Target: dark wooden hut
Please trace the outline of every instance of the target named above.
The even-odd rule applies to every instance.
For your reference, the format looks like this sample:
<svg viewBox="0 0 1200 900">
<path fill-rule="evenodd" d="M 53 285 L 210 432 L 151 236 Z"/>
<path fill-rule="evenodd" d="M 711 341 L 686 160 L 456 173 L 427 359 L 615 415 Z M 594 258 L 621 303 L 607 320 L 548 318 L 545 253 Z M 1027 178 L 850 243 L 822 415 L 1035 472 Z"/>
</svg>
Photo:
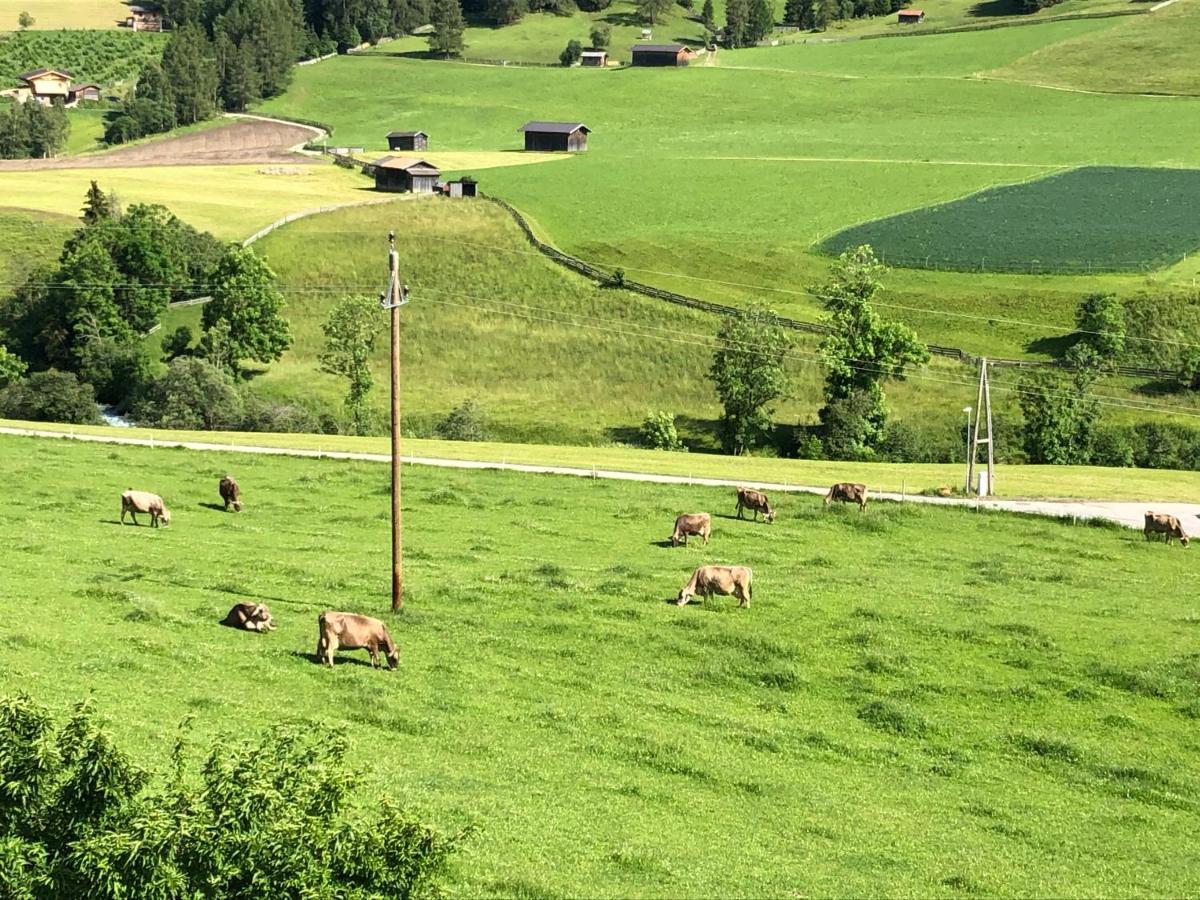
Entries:
<svg viewBox="0 0 1200 900">
<path fill-rule="evenodd" d="M 439 173 L 438 169 L 425 161 L 420 159 L 386 156 L 373 163 L 377 190 L 393 192 L 432 193 L 436 190 Z"/>
<path fill-rule="evenodd" d="M 422 131 L 394 131 L 387 134 L 388 150 L 419 151 L 428 150 L 428 134 Z"/>
<path fill-rule="evenodd" d="M 924 14 L 923 10 L 912 8 L 898 10 L 898 16 L 897 20 L 899 24 L 918 24 L 922 22 L 924 18 Z"/>
<path fill-rule="evenodd" d="M 586 151 L 590 129 L 582 123 L 532 121 L 525 124 L 519 130 L 525 133 L 525 151 L 552 151 L 581 152 Z"/>
<path fill-rule="evenodd" d="M 448 182 L 446 188 L 447 195 L 452 198 L 477 197 L 477 183 L 475 179 L 469 176 L 465 176 L 457 180 Z"/>
<path fill-rule="evenodd" d="M 675 43 L 669 44 L 637 44 L 632 47 L 632 66 L 657 66 L 661 67 L 686 66 L 695 54 L 686 45 Z"/>
</svg>

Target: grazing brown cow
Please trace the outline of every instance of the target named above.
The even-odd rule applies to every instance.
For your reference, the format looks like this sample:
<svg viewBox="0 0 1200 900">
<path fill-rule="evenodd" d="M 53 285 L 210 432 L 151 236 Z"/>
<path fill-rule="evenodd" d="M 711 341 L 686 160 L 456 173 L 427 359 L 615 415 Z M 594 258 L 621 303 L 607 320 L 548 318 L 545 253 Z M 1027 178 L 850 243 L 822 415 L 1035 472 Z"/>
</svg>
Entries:
<svg viewBox="0 0 1200 900">
<path fill-rule="evenodd" d="M 390 669 L 398 667 L 399 654 L 385 624 L 377 619 L 350 613 L 327 611 L 318 616 L 319 632 L 316 655 L 329 666 L 333 666 L 334 653 L 339 649 L 368 649 L 373 667 L 379 667 L 379 649 L 383 647 Z"/>
<path fill-rule="evenodd" d="M 853 503 L 857 503 L 861 511 L 865 508 L 868 498 L 868 490 L 866 485 L 858 483 L 837 483 L 832 486 L 824 498 L 824 502 L 827 507 L 834 500 Z"/>
<path fill-rule="evenodd" d="M 1182 546 L 1186 547 L 1189 543 L 1189 538 L 1183 530 L 1179 519 L 1172 515 L 1147 511 L 1145 515 L 1144 534 L 1146 539 L 1150 540 L 1152 534 L 1164 534 L 1168 545 L 1175 538 L 1179 539 Z"/>
<path fill-rule="evenodd" d="M 231 627 L 250 631 L 263 632 L 277 630 L 267 604 L 243 603 L 238 603 L 229 612 L 221 624 Z"/>
<path fill-rule="evenodd" d="M 711 531 L 711 516 L 707 513 L 695 513 L 693 514 L 681 514 L 676 519 L 673 533 L 671 537 L 672 546 L 678 546 L 681 540 L 686 547 L 689 535 L 702 536 L 704 544 L 708 544 Z"/>
<path fill-rule="evenodd" d="M 230 475 L 226 475 L 219 481 L 219 490 L 226 512 L 232 504 L 235 512 L 240 512 L 242 505 L 240 498 L 240 488 L 236 480 Z"/>
<path fill-rule="evenodd" d="M 752 580 L 752 571 L 749 567 L 737 566 L 719 566 L 712 565 L 696 568 L 688 582 L 680 591 L 675 603 L 681 606 L 687 604 L 693 596 L 709 597 L 715 594 L 736 596 L 739 600 L 739 606 L 749 608 L 751 600 Z"/>
<path fill-rule="evenodd" d="M 737 518 L 743 518 L 743 508 L 754 511 L 754 519 L 757 520 L 759 512 L 763 512 L 765 521 L 769 523 L 774 522 L 775 514 L 765 494 L 755 490 L 739 487 L 737 491 Z"/>
<path fill-rule="evenodd" d="M 120 521 L 122 525 L 127 512 L 130 516 L 134 525 L 137 525 L 136 513 L 150 514 L 151 518 L 151 527 L 158 527 L 159 521 L 165 526 L 170 526 L 170 514 L 160 496 L 147 492 L 130 489 L 122 494 L 121 502 L 122 506 Z"/>
</svg>

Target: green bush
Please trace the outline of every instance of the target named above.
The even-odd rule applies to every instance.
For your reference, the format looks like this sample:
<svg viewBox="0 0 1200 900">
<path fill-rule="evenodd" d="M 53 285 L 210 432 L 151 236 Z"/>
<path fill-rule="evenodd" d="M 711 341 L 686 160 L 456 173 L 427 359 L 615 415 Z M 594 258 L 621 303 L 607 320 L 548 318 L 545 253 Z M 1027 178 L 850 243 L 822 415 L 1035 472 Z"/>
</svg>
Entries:
<svg viewBox="0 0 1200 900">
<path fill-rule="evenodd" d="M 679 439 L 675 424 L 675 418 L 673 414 L 662 411 L 658 411 L 648 415 L 642 424 L 639 435 L 642 446 L 650 449 L 670 451 L 683 451 L 687 449 Z"/>
<path fill-rule="evenodd" d="M 319 729 L 273 729 L 254 742 L 216 742 L 205 756 L 197 778 L 190 775 L 184 736 L 175 743 L 170 774 L 161 777 L 138 769 L 100 727 L 87 703 L 78 704 L 65 724 L 56 726 L 49 712 L 22 695 L 0 701 L 0 896 L 33 900 L 65 898 L 405 898 L 435 895 L 447 859 L 468 832 L 447 839 L 386 800 L 368 798 L 375 815 L 349 815 L 345 808 L 359 780 L 345 769 L 346 741 L 340 734 Z"/>
<path fill-rule="evenodd" d="M 487 439 L 486 430 L 486 418 L 480 405 L 473 399 L 467 399 L 438 424 L 435 429 L 437 436 L 445 440 L 468 441 L 483 441 Z"/>
<path fill-rule="evenodd" d="M 232 429 L 241 422 L 243 414 L 242 399 L 228 373 L 203 359 L 182 356 L 172 362 L 168 371 L 145 387 L 134 399 L 131 411 L 134 419 L 140 423 L 156 427 L 198 430 Z"/>
<path fill-rule="evenodd" d="M 92 386 L 82 382 L 72 373 L 50 369 L 13 382 L 0 392 L 0 414 L 7 418 L 35 421 L 44 421 L 80 424 L 101 424 Z"/>
</svg>

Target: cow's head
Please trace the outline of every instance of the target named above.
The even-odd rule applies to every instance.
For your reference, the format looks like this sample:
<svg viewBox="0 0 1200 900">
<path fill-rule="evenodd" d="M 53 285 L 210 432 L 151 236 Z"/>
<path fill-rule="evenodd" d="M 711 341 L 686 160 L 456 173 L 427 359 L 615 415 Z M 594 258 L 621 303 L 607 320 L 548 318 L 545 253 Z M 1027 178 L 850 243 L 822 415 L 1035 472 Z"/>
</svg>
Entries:
<svg viewBox="0 0 1200 900">
<path fill-rule="evenodd" d="M 769 523 L 773 523 L 775 516 L 775 511 L 773 508 L 769 508 L 765 515 L 765 521 Z"/>
<path fill-rule="evenodd" d="M 232 503 L 235 512 L 240 512 L 242 508 L 242 504 L 240 499 L 235 499 Z"/>
<path fill-rule="evenodd" d="M 1186 547 L 1189 543 L 1189 537 L 1185 534 L 1181 533 L 1179 538 L 1181 546 Z"/>
<path fill-rule="evenodd" d="M 164 506 L 164 508 L 159 518 L 163 526 L 169 526 L 171 521 L 171 515 L 169 511 Z"/>
<path fill-rule="evenodd" d="M 399 667 L 399 651 L 397 647 L 393 646 L 386 653 L 389 669 L 394 670 Z"/>
<path fill-rule="evenodd" d="M 686 605 L 689 601 L 690 597 L 685 590 L 681 590 L 677 596 L 675 601 L 678 606 Z"/>
</svg>

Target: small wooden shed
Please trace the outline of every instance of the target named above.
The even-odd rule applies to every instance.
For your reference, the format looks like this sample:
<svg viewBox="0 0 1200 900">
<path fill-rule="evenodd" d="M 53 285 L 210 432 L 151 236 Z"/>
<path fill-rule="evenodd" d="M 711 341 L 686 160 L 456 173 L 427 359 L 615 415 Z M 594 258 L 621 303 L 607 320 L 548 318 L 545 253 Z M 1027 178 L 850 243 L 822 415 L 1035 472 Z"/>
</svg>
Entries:
<svg viewBox="0 0 1200 900">
<path fill-rule="evenodd" d="M 908 8 L 899 10 L 897 14 L 897 20 L 899 24 L 917 24 L 922 22 L 924 18 L 924 13 L 922 9 Z"/>
<path fill-rule="evenodd" d="M 465 175 L 464 177 L 446 184 L 447 194 L 450 198 L 456 198 L 477 197 L 477 183 L 474 178 Z"/>
<path fill-rule="evenodd" d="M 376 190 L 394 192 L 431 193 L 436 192 L 439 170 L 422 159 L 386 156 L 373 163 L 375 175 Z"/>
<path fill-rule="evenodd" d="M 522 126 L 519 130 L 525 133 L 525 151 L 549 151 L 582 152 L 587 150 L 588 135 L 591 130 L 582 123 L 531 121 Z"/>
<path fill-rule="evenodd" d="M 603 50 L 586 50 L 581 53 L 580 65 L 583 67 L 605 67 L 607 64 L 607 51 Z"/>
<path fill-rule="evenodd" d="M 695 55 L 693 51 L 685 45 L 677 43 L 669 44 L 637 44 L 632 47 L 632 66 L 657 66 L 661 67 L 686 66 Z"/>
<path fill-rule="evenodd" d="M 428 149 L 428 134 L 422 131 L 394 131 L 387 134 L 388 150 L 423 151 Z"/>
</svg>

